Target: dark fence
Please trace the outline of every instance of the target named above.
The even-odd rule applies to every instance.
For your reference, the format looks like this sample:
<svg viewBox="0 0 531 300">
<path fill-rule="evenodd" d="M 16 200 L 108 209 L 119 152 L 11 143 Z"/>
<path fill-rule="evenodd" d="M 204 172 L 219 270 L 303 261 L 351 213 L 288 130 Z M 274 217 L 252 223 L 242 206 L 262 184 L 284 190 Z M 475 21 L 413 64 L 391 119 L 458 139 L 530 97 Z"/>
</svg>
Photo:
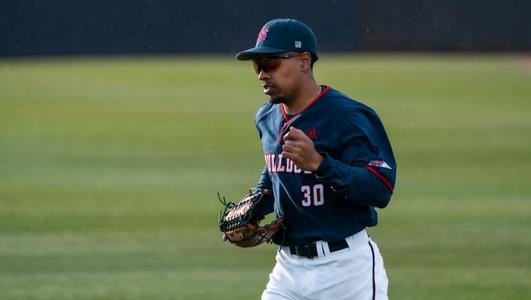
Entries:
<svg viewBox="0 0 531 300">
<path fill-rule="evenodd" d="M 360 14 L 360 24 L 365 28 L 360 33 L 361 37 L 359 44 L 363 50 L 398 50 L 445 51 L 449 50 L 460 51 L 531 51 L 531 1 L 527 0 L 378 0 L 368 0 L 360 2 L 356 9 L 366 12 Z"/>
<path fill-rule="evenodd" d="M 0 8 L 0 56 L 55 54 L 137 53 L 218 52 L 232 53 L 253 45 L 259 28 L 271 18 L 287 17 L 300 19 L 314 29 L 319 41 L 319 50 L 332 51 L 384 50 L 443 51 L 531 51 L 531 0 L 485 0 L 481 1 L 443 0 L 414 0 L 306 1 L 274 0 L 257 2 L 239 0 L 181 1 L 159 0 L 55 0 L 39 1 L 16 0 L 3 2 Z"/>
</svg>

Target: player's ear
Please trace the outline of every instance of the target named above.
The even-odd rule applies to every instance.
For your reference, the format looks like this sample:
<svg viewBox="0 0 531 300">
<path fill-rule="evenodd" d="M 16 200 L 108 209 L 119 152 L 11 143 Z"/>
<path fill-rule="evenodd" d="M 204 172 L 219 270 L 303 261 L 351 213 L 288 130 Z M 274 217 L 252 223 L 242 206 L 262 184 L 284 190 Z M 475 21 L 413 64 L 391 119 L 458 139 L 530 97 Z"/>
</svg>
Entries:
<svg viewBox="0 0 531 300">
<path fill-rule="evenodd" d="M 300 56 L 300 68 L 301 72 L 305 73 L 311 70 L 311 63 L 312 59 L 311 54 L 308 52 L 303 52 Z"/>
</svg>

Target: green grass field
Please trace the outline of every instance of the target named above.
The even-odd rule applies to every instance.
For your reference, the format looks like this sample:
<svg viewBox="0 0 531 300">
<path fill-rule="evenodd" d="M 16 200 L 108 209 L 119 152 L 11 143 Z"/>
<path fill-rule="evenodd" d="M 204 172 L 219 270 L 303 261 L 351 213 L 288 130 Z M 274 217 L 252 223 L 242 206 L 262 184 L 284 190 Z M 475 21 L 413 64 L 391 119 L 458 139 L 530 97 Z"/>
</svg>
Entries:
<svg viewBox="0 0 531 300">
<path fill-rule="evenodd" d="M 274 264 L 275 246 L 267 245 L 252 249 L 239 249 L 221 241 L 216 219 L 220 208 L 215 192 L 220 191 L 234 201 L 256 182 L 264 161 L 253 123 L 254 111 L 265 100 L 251 66 L 226 56 L 209 57 L 22 59 L 0 60 L 0 299 L 258 299 Z M 375 55 L 324 55 L 314 68 L 319 82 L 326 83 L 375 108 L 383 120 L 393 144 L 399 168 L 395 195 L 389 206 L 380 212 L 380 224 L 369 231 L 382 250 L 390 280 L 390 299 L 531 299 L 531 59 L 516 55 L 497 56 Z"/>
</svg>

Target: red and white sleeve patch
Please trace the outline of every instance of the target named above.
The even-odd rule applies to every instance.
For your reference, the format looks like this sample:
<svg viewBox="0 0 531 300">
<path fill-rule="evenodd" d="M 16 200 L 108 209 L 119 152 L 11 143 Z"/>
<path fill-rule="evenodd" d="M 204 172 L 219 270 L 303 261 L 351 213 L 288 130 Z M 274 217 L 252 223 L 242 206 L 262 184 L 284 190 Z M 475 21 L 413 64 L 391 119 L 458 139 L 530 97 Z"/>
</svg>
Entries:
<svg viewBox="0 0 531 300">
<path fill-rule="evenodd" d="M 385 168 L 390 170 L 392 169 L 386 161 L 380 160 L 373 160 L 368 163 L 369 166 Z"/>
</svg>

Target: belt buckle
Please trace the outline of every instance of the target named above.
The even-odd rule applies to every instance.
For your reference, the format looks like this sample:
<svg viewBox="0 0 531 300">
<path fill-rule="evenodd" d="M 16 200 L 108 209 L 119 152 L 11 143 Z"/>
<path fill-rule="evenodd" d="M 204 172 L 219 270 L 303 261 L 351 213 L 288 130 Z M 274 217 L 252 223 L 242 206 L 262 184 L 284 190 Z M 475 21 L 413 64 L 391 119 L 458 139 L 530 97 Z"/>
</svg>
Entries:
<svg viewBox="0 0 531 300">
<path fill-rule="evenodd" d="M 293 246 L 289 247 L 291 254 L 303 257 L 310 258 L 317 257 L 318 255 L 315 242 L 311 244 L 304 245 L 298 246 Z M 311 250 L 313 249 L 314 251 Z"/>
<path fill-rule="evenodd" d="M 344 239 L 341 240 L 333 242 L 327 242 L 330 253 L 336 252 L 341 250 L 349 248 L 348 242 Z"/>
<path fill-rule="evenodd" d="M 308 245 L 299 246 L 301 247 L 296 247 L 296 251 L 297 255 L 302 256 L 309 258 L 313 257 L 312 256 L 311 251 L 311 244 L 306 244 Z"/>
</svg>

